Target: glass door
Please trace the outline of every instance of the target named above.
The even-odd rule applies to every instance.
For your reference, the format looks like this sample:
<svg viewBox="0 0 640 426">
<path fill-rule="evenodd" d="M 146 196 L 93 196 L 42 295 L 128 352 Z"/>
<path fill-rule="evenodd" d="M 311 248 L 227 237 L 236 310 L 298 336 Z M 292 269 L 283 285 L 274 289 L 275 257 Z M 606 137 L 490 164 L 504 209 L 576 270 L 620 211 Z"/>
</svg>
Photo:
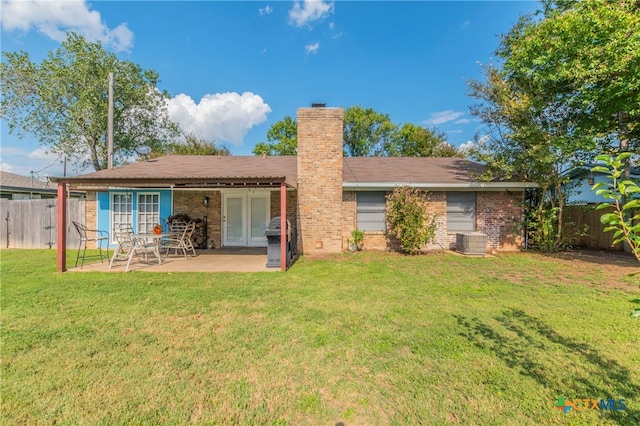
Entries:
<svg viewBox="0 0 640 426">
<path fill-rule="evenodd" d="M 245 204 L 246 196 L 242 195 L 224 194 L 224 201 L 223 224 L 223 245 L 228 246 L 246 246 L 246 237 Z"/>
<path fill-rule="evenodd" d="M 249 223 L 250 227 L 249 232 L 249 240 L 248 245 L 253 246 L 266 246 L 266 239 L 265 232 L 268 225 L 269 215 L 268 209 L 269 207 L 269 200 L 268 195 L 256 195 L 250 194 L 248 198 L 249 204 Z"/>
</svg>

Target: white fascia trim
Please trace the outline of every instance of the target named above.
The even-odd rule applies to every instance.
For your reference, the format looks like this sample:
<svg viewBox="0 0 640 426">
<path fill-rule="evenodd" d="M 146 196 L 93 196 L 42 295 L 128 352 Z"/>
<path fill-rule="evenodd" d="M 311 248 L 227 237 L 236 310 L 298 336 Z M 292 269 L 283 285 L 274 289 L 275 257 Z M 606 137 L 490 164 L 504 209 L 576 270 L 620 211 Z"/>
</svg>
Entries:
<svg viewBox="0 0 640 426">
<path fill-rule="evenodd" d="M 343 190 L 364 191 L 372 191 L 391 190 L 396 187 L 403 186 L 436 190 L 465 190 L 488 191 L 496 191 L 508 189 L 514 189 L 537 188 L 538 184 L 531 182 L 476 182 L 454 183 L 422 183 L 400 182 L 343 182 Z"/>
</svg>

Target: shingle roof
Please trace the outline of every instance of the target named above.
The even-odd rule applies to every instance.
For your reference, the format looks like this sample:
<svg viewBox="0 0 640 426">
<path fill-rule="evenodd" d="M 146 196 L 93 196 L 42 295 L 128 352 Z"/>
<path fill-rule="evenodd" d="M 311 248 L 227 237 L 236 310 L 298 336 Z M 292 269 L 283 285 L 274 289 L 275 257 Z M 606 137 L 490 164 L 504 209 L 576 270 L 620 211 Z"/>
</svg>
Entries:
<svg viewBox="0 0 640 426">
<path fill-rule="evenodd" d="M 297 187 L 297 160 L 295 156 L 205 156 L 171 155 L 108 170 L 104 170 L 63 180 L 72 183 L 94 184 L 161 185 L 184 185 L 188 184 L 203 185 L 229 182 L 268 183 L 272 184 L 284 181 L 290 186 Z M 421 184 L 471 184 L 480 182 L 478 177 L 485 169 L 483 165 L 459 158 L 374 157 L 348 157 L 343 159 L 343 182 L 348 183 Z"/>
<path fill-rule="evenodd" d="M 213 183 L 231 179 L 239 181 L 266 181 L 279 182 L 283 180 L 290 185 L 295 185 L 296 169 L 296 156 L 265 157 L 255 156 L 207 156 L 169 155 L 108 170 L 103 170 L 68 179 L 69 182 L 77 181 L 90 182 L 131 182 L 143 180 L 151 182 L 164 183 L 186 183 L 193 182 L 204 183 L 209 182 Z"/>
<path fill-rule="evenodd" d="M 344 159 L 343 176 L 343 182 L 364 182 L 415 183 L 457 183 L 478 182 L 478 176 L 486 170 L 483 165 L 459 158 L 390 157 L 349 157 Z"/>
<path fill-rule="evenodd" d="M 37 179 L 23 176 L 4 171 L 0 171 L 0 187 L 6 188 L 30 190 L 35 189 L 48 192 L 52 190 L 56 191 L 57 185 L 47 182 L 41 181 Z"/>
</svg>

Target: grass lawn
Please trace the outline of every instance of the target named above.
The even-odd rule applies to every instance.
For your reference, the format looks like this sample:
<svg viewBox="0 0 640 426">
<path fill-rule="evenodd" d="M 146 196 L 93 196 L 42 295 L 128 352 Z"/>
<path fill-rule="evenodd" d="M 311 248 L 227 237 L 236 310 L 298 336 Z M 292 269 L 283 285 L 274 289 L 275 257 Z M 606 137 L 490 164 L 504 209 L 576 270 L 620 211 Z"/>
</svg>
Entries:
<svg viewBox="0 0 640 426">
<path fill-rule="evenodd" d="M 287 273 L 56 273 L 54 250 L 1 250 L 1 303 L 2 357 L 0 424 L 287 424 L 292 425 L 461 424 L 484 425 L 640 424 L 640 321 L 628 317 L 638 293 L 638 276 L 629 279 L 625 274 L 639 269 L 612 260 L 601 263 L 529 254 L 502 255 L 489 258 L 471 258 L 442 253 L 414 257 L 366 252 L 315 260 L 300 259 Z M 560 398 L 625 399 L 626 411 L 571 410 L 566 414 L 553 407 Z"/>
</svg>

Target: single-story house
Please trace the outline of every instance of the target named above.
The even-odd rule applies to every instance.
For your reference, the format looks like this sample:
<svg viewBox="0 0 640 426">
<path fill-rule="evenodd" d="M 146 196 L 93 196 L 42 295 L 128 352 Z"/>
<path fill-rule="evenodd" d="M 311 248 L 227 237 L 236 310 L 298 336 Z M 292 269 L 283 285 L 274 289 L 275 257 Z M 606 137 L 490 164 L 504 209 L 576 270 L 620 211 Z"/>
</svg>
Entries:
<svg viewBox="0 0 640 426">
<path fill-rule="evenodd" d="M 353 229 L 365 230 L 364 247 L 372 249 L 392 249 L 398 244 L 387 233 L 385 196 L 398 186 L 413 186 L 429 192 L 429 210 L 437 215 L 437 229 L 435 243 L 426 248 L 453 248 L 459 231 L 479 231 L 487 235 L 487 250 L 518 250 L 524 241 L 518 226 L 522 219 L 524 190 L 536 184 L 523 182 L 486 182 L 479 179 L 484 166 L 459 158 L 343 157 L 343 110 L 339 108 L 312 107 L 298 109 L 298 156 L 168 156 L 79 176 L 58 179 L 59 192 L 68 186 L 88 191 L 87 227 L 112 231 L 118 223 L 131 223 L 138 232 L 150 231 L 156 223 L 163 223 L 169 216 L 182 213 L 201 219 L 205 226 L 208 247 L 266 246 L 265 225 L 275 216 L 285 216 L 297 230 L 299 251 L 304 254 L 335 253 L 344 250 Z M 64 271 L 64 240 L 59 240 L 58 269 Z"/>
<path fill-rule="evenodd" d="M 57 197 L 57 186 L 55 183 L 42 181 L 33 177 L 27 177 L 4 171 L 0 171 L 0 198 L 4 199 L 15 200 L 44 199 L 51 199 Z M 70 195 L 74 197 L 83 197 L 85 193 L 73 191 Z"/>
<path fill-rule="evenodd" d="M 606 199 L 601 195 L 596 194 L 596 191 L 591 190 L 594 184 L 601 182 L 610 183 L 608 178 L 603 172 L 593 172 L 592 168 L 598 166 L 602 166 L 602 164 L 591 163 L 573 169 L 568 172 L 568 176 L 570 180 L 570 184 L 567 188 L 569 189 L 566 200 L 567 204 L 583 205 L 594 204 L 599 204 L 605 202 L 611 202 L 611 199 Z M 630 178 L 636 182 L 640 181 L 640 167 L 631 167 L 630 174 Z"/>
</svg>

